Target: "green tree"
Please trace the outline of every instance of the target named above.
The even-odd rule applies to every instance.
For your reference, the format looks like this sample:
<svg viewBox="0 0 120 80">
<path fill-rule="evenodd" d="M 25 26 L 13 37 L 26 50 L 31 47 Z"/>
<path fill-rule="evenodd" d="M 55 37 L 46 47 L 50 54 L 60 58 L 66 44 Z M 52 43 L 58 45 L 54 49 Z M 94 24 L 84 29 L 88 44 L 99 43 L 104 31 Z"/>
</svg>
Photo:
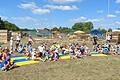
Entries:
<svg viewBox="0 0 120 80">
<path fill-rule="evenodd" d="M 17 31 L 20 30 L 19 27 L 18 27 L 14 24 L 7 21 L 4 21 L 5 29 L 13 31 Z"/>
<path fill-rule="evenodd" d="M 52 31 L 59 31 L 59 28 L 55 27 L 50 30 Z"/>
<path fill-rule="evenodd" d="M 4 29 L 13 31 L 17 31 L 20 30 L 19 27 L 18 27 L 14 24 L 7 21 L 3 21 L 0 16 L 0 29 Z"/>
<path fill-rule="evenodd" d="M 67 33 L 67 34 L 73 31 L 72 29 L 65 27 L 60 27 L 59 30 L 61 33 Z"/>
<path fill-rule="evenodd" d="M 107 31 L 107 30 L 102 28 L 98 28 L 98 30 L 105 34 Z"/>
<path fill-rule="evenodd" d="M 86 32 L 88 32 L 93 29 L 93 23 L 91 22 L 78 22 L 80 23 L 75 23 L 72 27 L 73 30 L 80 30 Z"/>
<path fill-rule="evenodd" d="M 108 32 L 112 32 L 112 29 L 110 28 L 109 27 Z"/>
<path fill-rule="evenodd" d="M 51 31 L 47 28 L 44 28 L 44 30 L 46 30 Z"/>
<path fill-rule="evenodd" d="M 0 29 L 5 29 L 4 21 L 2 19 L 1 21 L 1 16 L 0 19 Z"/>
</svg>

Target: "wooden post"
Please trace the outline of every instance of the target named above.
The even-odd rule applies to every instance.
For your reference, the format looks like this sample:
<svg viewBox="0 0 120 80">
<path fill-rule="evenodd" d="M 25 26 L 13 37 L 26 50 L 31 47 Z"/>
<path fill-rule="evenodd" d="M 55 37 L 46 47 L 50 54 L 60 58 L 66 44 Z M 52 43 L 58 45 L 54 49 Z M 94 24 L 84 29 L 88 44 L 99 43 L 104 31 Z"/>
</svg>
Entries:
<svg viewBox="0 0 120 80">
<path fill-rule="evenodd" d="M 120 44 L 120 34 L 118 34 L 118 44 Z"/>
</svg>

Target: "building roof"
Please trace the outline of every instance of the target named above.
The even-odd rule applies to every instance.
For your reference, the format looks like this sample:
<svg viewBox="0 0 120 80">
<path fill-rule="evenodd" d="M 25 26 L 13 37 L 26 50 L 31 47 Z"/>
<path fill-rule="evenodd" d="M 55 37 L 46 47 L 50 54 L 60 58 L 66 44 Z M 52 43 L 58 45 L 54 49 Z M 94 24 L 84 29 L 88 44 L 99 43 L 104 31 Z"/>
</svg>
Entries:
<svg viewBox="0 0 120 80">
<path fill-rule="evenodd" d="M 0 30 L 0 32 L 7 32 L 9 30 Z"/>
<path fill-rule="evenodd" d="M 38 29 L 35 31 L 43 33 L 49 32 L 51 31 L 46 30 Z"/>
<path fill-rule="evenodd" d="M 113 30 L 113 32 L 120 32 L 120 30 Z"/>
</svg>

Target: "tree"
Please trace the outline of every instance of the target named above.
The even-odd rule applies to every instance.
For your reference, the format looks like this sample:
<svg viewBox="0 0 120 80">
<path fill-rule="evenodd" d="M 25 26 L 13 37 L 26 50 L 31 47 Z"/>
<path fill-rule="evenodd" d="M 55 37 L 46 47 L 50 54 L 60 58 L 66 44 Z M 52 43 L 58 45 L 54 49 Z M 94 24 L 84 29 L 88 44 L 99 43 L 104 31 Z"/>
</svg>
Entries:
<svg viewBox="0 0 120 80">
<path fill-rule="evenodd" d="M 46 30 L 51 31 L 47 28 L 44 28 L 44 30 Z"/>
<path fill-rule="evenodd" d="M 16 31 L 20 30 L 19 27 L 18 27 L 14 24 L 7 21 L 3 21 L 0 16 L 0 29 L 4 29 L 12 31 Z"/>
<path fill-rule="evenodd" d="M 5 29 L 4 21 L 2 19 L 1 21 L 1 16 L 0 19 L 0 29 Z"/>
<path fill-rule="evenodd" d="M 120 28 L 117 28 L 117 30 L 120 30 Z"/>
<path fill-rule="evenodd" d="M 52 31 L 59 31 L 59 28 L 55 27 L 50 30 Z"/>
<path fill-rule="evenodd" d="M 14 24 L 7 21 L 4 21 L 5 28 L 4 26 L 4 28 L 11 31 L 16 31 L 20 30 L 19 27 L 18 27 Z"/>
<path fill-rule="evenodd" d="M 75 23 L 72 27 L 73 30 L 80 30 L 86 32 L 88 32 L 92 30 L 93 28 L 93 23 L 91 22 L 78 22 L 80 23 Z"/>
<path fill-rule="evenodd" d="M 112 32 L 112 29 L 110 28 L 109 27 L 108 32 Z"/>
<path fill-rule="evenodd" d="M 106 29 L 98 28 L 99 31 L 105 34 L 107 31 Z"/>
<path fill-rule="evenodd" d="M 72 29 L 65 27 L 60 27 L 59 30 L 61 33 L 67 33 L 67 34 L 73 31 Z"/>
</svg>

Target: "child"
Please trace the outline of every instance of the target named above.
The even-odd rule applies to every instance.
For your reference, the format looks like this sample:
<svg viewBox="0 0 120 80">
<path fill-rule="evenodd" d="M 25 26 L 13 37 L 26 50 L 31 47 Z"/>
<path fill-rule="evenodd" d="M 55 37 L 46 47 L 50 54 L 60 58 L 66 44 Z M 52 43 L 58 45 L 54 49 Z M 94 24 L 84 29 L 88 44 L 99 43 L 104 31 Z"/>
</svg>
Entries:
<svg viewBox="0 0 120 80">
<path fill-rule="evenodd" d="M 57 47 L 54 51 L 54 59 L 55 61 L 59 60 L 59 51 Z"/>
<path fill-rule="evenodd" d="M 0 64 L 0 67 L 2 71 L 7 71 L 8 69 L 7 62 L 4 58 L 3 56 L 2 59 L 2 60 Z"/>
<path fill-rule="evenodd" d="M 34 59 L 32 60 L 36 59 L 36 53 L 37 53 L 35 48 L 34 48 L 32 53 L 31 54 L 31 59 Z"/>
<path fill-rule="evenodd" d="M 10 53 L 13 53 L 13 37 L 11 37 L 10 42 Z"/>
<path fill-rule="evenodd" d="M 105 44 L 102 49 L 102 53 L 104 54 L 108 54 L 109 52 L 109 46 L 106 44 Z"/>
<path fill-rule="evenodd" d="M 45 52 L 44 62 L 48 60 L 49 60 L 50 56 L 48 48 Z"/>
<path fill-rule="evenodd" d="M 75 54 L 76 58 L 81 58 L 82 57 L 81 52 L 79 48 L 78 47 L 75 53 L 76 55 Z"/>
</svg>

